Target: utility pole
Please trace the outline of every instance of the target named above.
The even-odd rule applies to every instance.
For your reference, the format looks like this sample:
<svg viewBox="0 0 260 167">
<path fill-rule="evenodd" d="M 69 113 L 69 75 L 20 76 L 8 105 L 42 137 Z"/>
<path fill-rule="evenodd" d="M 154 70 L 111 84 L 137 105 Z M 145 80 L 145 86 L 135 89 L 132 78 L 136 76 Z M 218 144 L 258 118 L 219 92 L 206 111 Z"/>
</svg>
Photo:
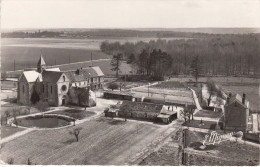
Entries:
<svg viewBox="0 0 260 167">
<path fill-rule="evenodd" d="M 92 51 L 91 54 L 91 66 L 93 66 L 92 59 Z"/>
<path fill-rule="evenodd" d="M 15 58 L 14 60 L 14 72 L 15 70 Z"/>
</svg>

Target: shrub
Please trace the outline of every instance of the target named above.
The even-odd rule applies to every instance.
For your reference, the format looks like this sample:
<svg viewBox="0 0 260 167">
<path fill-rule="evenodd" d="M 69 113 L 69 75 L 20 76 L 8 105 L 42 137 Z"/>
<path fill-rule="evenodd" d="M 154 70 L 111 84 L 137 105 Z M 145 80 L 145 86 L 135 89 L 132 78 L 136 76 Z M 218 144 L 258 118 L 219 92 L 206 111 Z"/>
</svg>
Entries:
<svg viewBox="0 0 260 167">
<path fill-rule="evenodd" d="M 110 90 L 111 88 L 113 92 L 114 89 L 118 89 L 119 87 L 120 86 L 116 83 L 109 83 L 108 87 Z"/>
</svg>

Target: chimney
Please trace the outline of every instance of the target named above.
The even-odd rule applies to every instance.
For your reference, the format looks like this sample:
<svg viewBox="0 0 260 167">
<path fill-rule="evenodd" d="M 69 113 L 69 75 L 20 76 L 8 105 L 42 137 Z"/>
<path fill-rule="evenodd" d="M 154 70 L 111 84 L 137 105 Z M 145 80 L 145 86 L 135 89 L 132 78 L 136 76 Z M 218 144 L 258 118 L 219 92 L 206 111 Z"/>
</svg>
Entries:
<svg viewBox="0 0 260 167">
<path fill-rule="evenodd" d="M 244 93 L 243 92 L 242 103 L 245 104 L 246 94 Z"/>
<path fill-rule="evenodd" d="M 232 96 L 232 93 L 230 92 L 227 98 L 226 104 L 229 104 L 231 96 Z"/>
<path fill-rule="evenodd" d="M 82 69 L 77 69 L 76 72 L 77 75 L 81 75 L 82 73 Z"/>
</svg>

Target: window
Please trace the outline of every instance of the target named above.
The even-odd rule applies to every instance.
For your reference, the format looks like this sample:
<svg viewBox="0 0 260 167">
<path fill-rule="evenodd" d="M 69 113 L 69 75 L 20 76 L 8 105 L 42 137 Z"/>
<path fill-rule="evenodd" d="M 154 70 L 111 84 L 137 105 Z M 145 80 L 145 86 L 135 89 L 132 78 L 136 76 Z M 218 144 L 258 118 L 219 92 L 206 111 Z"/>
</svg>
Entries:
<svg viewBox="0 0 260 167">
<path fill-rule="evenodd" d="M 98 81 L 100 84 L 100 78 L 99 76 Z"/>
<path fill-rule="evenodd" d="M 91 78 L 91 83 L 93 83 L 93 78 Z"/>
<path fill-rule="evenodd" d="M 63 85 L 61 88 L 62 91 L 66 91 L 67 89 L 66 85 Z"/>
<path fill-rule="evenodd" d="M 52 86 L 50 87 L 51 91 L 51 95 L 52 93 Z"/>
<path fill-rule="evenodd" d="M 65 83 L 65 76 L 63 76 L 63 80 Z"/>
</svg>

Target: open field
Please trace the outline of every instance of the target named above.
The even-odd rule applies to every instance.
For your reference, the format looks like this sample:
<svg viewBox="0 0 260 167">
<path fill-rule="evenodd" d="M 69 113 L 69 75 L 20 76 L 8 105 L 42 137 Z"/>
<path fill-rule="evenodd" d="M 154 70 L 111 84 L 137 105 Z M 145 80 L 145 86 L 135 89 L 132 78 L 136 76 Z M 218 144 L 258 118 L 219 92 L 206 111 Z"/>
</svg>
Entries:
<svg viewBox="0 0 260 167">
<path fill-rule="evenodd" d="M 223 88 L 223 90 L 226 92 L 230 92 L 230 90 L 233 94 L 238 93 L 242 96 L 243 93 L 245 93 L 247 97 L 250 102 L 250 106 L 251 110 L 255 111 L 259 111 L 260 109 L 260 80 L 259 78 L 239 77 L 211 77 L 216 83 L 218 85 Z M 171 78 L 171 81 L 187 82 L 194 79 L 190 77 L 187 77 L 183 78 Z M 203 77 L 199 78 L 198 82 L 206 82 L 208 78 L 206 77 Z"/>
<path fill-rule="evenodd" d="M 227 84 L 223 84 L 221 85 L 225 92 L 232 92 L 232 94 L 238 93 L 239 95 L 240 93 L 241 97 L 244 92 L 246 94 L 246 98 L 249 100 L 250 104 L 250 108 L 252 111 L 256 111 L 260 112 L 260 89 L 259 85 L 253 85 L 243 84 L 237 85 Z"/>
<path fill-rule="evenodd" d="M 15 61 L 15 70 L 19 70 L 27 68 L 35 68 L 39 59 L 40 55 L 42 54 L 48 66 L 58 64 L 65 64 L 71 62 L 71 63 L 76 62 L 87 61 L 91 60 L 91 53 L 92 55 L 92 60 L 112 58 L 111 57 L 111 56 L 105 54 L 100 51 L 96 50 L 77 49 L 65 48 L 49 48 L 33 47 L 27 46 L 29 47 L 7 46 L 2 46 L 1 62 L 2 64 L 2 71 L 13 71 L 14 69 L 14 59 Z"/>
<path fill-rule="evenodd" d="M 122 165 L 127 162 L 132 158 L 136 156 L 136 154 L 151 142 L 165 130 L 165 128 L 161 128 L 155 125 L 145 124 L 140 122 L 113 120 L 109 118 L 103 118 L 103 117 L 83 123 L 77 126 L 84 128 L 80 131 L 79 142 L 75 142 L 75 137 L 67 133 L 74 127 L 41 131 L 34 131 L 2 145 L 1 150 L 1 158 L 4 162 L 9 158 L 14 158 L 14 164 L 26 164 L 29 157 L 33 163 L 40 164 L 72 165 L 77 164 L 85 165 L 83 164 L 94 165 Z"/>
<path fill-rule="evenodd" d="M 93 60 L 111 58 L 111 55 L 106 55 L 100 51 L 100 44 L 104 41 L 115 42 L 117 41 L 121 43 L 131 42 L 146 41 L 155 40 L 158 38 L 142 38 L 134 37 L 126 38 L 128 37 L 120 38 L 107 38 L 105 37 L 101 39 L 75 39 L 41 38 L 24 38 L 26 39 L 18 38 L 1 38 L 1 57 L 2 71 L 14 71 L 14 58 L 15 60 L 15 69 L 17 70 L 27 68 L 35 67 L 41 53 L 45 58 L 47 65 L 64 64 L 75 62 L 79 62 L 91 60 L 91 53 Z M 167 40 L 178 39 L 182 39 L 180 38 L 164 38 Z"/>
</svg>

